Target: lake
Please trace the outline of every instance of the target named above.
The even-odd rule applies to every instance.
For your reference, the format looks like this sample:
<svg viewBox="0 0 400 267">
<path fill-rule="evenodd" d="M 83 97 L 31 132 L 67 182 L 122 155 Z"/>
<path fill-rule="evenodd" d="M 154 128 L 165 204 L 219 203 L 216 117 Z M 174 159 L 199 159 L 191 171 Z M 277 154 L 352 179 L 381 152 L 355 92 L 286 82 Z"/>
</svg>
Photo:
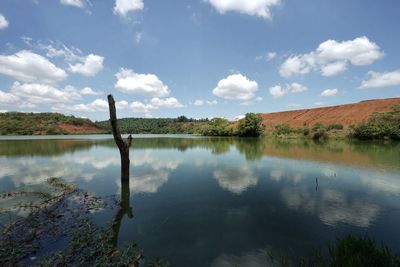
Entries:
<svg viewBox="0 0 400 267">
<path fill-rule="evenodd" d="M 176 266 L 265 266 L 269 257 L 284 257 L 293 262 L 349 233 L 372 237 L 379 243 L 383 242 L 396 252 L 400 251 L 400 143 L 371 143 L 336 141 L 321 144 L 306 140 L 278 140 L 234 138 L 215 138 L 184 136 L 135 135 L 131 149 L 130 203 L 134 218 L 122 217 L 117 243 L 135 242 L 141 247 L 147 258 L 161 258 Z M 121 191 L 119 151 L 109 135 L 90 136 L 0 137 L 0 193 L 24 187 L 33 187 L 44 183 L 48 177 L 59 177 L 99 196 L 119 195 Z M 92 214 L 97 223 L 103 225 L 110 223 L 115 215 L 115 210 L 108 210 Z"/>
</svg>

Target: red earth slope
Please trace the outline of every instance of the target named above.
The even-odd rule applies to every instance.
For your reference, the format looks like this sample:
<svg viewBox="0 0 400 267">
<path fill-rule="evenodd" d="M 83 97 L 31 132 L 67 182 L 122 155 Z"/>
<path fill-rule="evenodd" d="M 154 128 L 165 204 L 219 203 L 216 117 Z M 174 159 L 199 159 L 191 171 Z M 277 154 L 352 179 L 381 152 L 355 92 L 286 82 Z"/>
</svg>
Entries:
<svg viewBox="0 0 400 267">
<path fill-rule="evenodd" d="M 368 100 L 357 103 L 310 109 L 297 110 L 262 114 L 263 120 L 263 124 L 267 126 L 274 126 L 278 124 L 286 123 L 294 127 L 312 126 L 316 123 L 320 123 L 327 125 L 334 123 L 339 123 L 346 127 L 355 124 L 366 122 L 371 115 L 375 112 L 384 112 L 389 110 L 394 104 L 400 104 L 400 98 L 391 98 L 385 99 Z"/>
</svg>

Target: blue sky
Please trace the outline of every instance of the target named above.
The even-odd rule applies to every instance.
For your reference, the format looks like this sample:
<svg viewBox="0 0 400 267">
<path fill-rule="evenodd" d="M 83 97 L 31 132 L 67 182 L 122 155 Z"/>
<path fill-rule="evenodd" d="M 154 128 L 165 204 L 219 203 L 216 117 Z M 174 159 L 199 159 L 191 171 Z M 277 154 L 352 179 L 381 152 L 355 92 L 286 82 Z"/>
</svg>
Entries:
<svg viewBox="0 0 400 267">
<path fill-rule="evenodd" d="M 400 2 L 396 0 L 354 0 L 348 1 L 326 0 L 315 1 L 309 0 L 189 0 L 185 1 L 127 0 L 98 1 L 90 0 L 1 0 L 0 8 L 0 111 L 58 112 L 99 120 L 108 118 L 106 95 L 112 93 L 117 100 L 118 117 L 176 117 L 180 115 L 196 118 L 222 116 L 231 119 L 249 112 L 268 112 L 307 108 L 357 102 L 366 99 L 400 97 L 400 36 L 398 26 L 400 22 Z"/>
</svg>

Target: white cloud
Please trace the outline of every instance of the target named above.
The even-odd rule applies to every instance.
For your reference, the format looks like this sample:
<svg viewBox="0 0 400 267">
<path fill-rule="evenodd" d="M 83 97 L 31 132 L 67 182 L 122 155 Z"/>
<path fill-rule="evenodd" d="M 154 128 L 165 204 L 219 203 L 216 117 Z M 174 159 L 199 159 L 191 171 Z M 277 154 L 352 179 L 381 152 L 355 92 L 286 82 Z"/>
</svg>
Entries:
<svg viewBox="0 0 400 267">
<path fill-rule="evenodd" d="M 100 95 L 104 93 L 102 92 L 96 91 L 89 87 L 85 87 L 81 89 L 80 92 L 83 95 Z"/>
<path fill-rule="evenodd" d="M 179 108 L 184 106 L 176 99 L 177 98 L 171 97 L 165 99 L 161 99 L 156 97 L 157 98 L 153 98 L 150 100 L 150 104 L 154 107 L 159 108 Z"/>
<path fill-rule="evenodd" d="M 104 57 L 98 55 L 90 54 L 86 57 L 85 57 L 81 63 L 77 63 L 73 65 L 69 63 L 69 71 L 74 73 L 78 73 L 83 75 L 86 76 L 93 76 L 103 69 L 103 65 Z"/>
<path fill-rule="evenodd" d="M 0 30 L 6 29 L 9 25 L 9 23 L 5 17 L 3 16 L 5 15 L 0 14 Z"/>
<path fill-rule="evenodd" d="M 274 86 L 270 88 L 269 89 L 270 94 L 274 97 L 272 98 L 278 98 L 283 96 L 287 94 L 288 93 L 287 89 L 282 87 L 283 86 L 277 85 L 275 86 Z"/>
<path fill-rule="evenodd" d="M 168 96 L 170 92 L 168 86 L 164 85 L 164 84 L 156 75 L 152 74 L 139 74 L 130 69 L 121 68 L 119 72 L 115 76 L 117 77 L 117 81 L 114 87 L 121 91 L 127 93 L 133 93 L 142 95 L 148 97 L 164 97 Z"/>
<path fill-rule="evenodd" d="M 71 105 L 63 103 L 59 105 L 55 106 L 52 107 L 53 110 L 58 111 L 62 111 L 69 110 L 67 111 L 85 112 L 108 111 L 108 102 L 102 99 L 97 99 L 87 104 L 77 104 Z M 117 109 L 123 109 L 127 107 L 128 106 L 128 102 L 123 100 L 124 101 L 117 102 L 116 105 Z"/>
<path fill-rule="evenodd" d="M 328 89 L 324 90 L 321 94 L 321 96 L 326 97 L 331 97 L 337 94 L 338 93 L 338 89 L 334 88 L 335 89 Z"/>
<path fill-rule="evenodd" d="M 313 103 L 317 106 L 322 106 L 326 105 L 326 102 L 320 101 Z"/>
<path fill-rule="evenodd" d="M 136 32 L 135 35 L 135 41 L 138 45 L 141 41 L 143 36 L 143 32 Z"/>
<path fill-rule="evenodd" d="M 122 17 L 126 17 L 130 11 L 131 12 L 136 11 L 143 10 L 144 6 L 143 0 L 116 0 L 115 3 L 114 10 L 114 14 L 118 15 Z"/>
<path fill-rule="evenodd" d="M 87 106 L 89 106 L 89 108 L 90 108 L 101 111 L 108 111 L 109 107 L 108 106 L 108 102 L 102 99 L 97 99 L 95 100 Z"/>
<path fill-rule="evenodd" d="M 125 109 L 129 107 L 129 103 L 127 101 L 123 100 L 116 103 L 116 108 L 121 110 Z"/>
<path fill-rule="evenodd" d="M 271 61 L 273 59 L 277 56 L 277 53 L 275 52 L 269 52 L 268 54 L 267 52 L 266 59 L 267 61 Z"/>
<path fill-rule="evenodd" d="M 386 87 L 400 85 L 400 70 L 395 70 L 397 71 L 381 73 L 372 71 L 368 72 L 369 78 L 368 80 L 364 80 L 361 85 L 360 88 L 373 88 Z"/>
<path fill-rule="evenodd" d="M 294 93 L 298 93 L 303 92 L 307 90 L 308 90 L 307 87 L 302 85 L 298 83 L 293 83 L 287 86 L 290 92 Z"/>
<path fill-rule="evenodd" d="M 216 100 L 206 100 L 198 99 L 194 101 L 193 105 L 198 106 L 208 105 L 209 106 L 217 105 L 218 103 L 218 101 Z"/>
<path fill-rule="evenodd" d="M 6 75 L 11 76 L 20 81 L 27 82 L 43 83 L 48 84 L 52 84 L 58 81 L 64 80 L 67 76 L 67 74 L 64 70 L 57 67 L 47 59 L 41 56 L 30 51 L 22 50 L 14 54 L 6 56 L 0 54 L 0 73 Z"/>
<path fill-rule="evenodd" d="M 365 36 L 351 40 L 339 42 L 334 40 L 328 40 L 320 44 L 316 50 L 306 54 L 294 55 L 290 56 L 280 67 L 280 74 L 284 77 L 289 77 L 295 74 L 306 74 L 312 71 L 320 71 L 323 76 L 333 76 L 345 71 L 350 63 L 351 64 L 356 66 L 369 65 L 384 56 L 384 54 L 376 43 L 372 42 Z"/>
<path fill-rule="evenodd" d="M 252 1 L 246 0 L 205 0 L 208 2 L 220 13 L 223 14 L 230 11 L 234 11 L 249 15 L 261 17 L 265 19 L 271 19 L 272 15 L 270 9 L 271 7 L 279 5 L 281 1 L 279 0 L 250 0 Z"/>
<path fill-rule="evenodd" d="M 213 89 L 213 94 L 217 96 L 225 99 L 236 100 L 247 101 L 255 97 L 255 92 L 258 91 L 258 85 L 256 81 L 249 80 L 249 79 L 241 74 L 235 74 L 227 77 L 219 81 L 217 87 Z"/>
<path fill-rule="evenodd" d="M 60 3 L 64 5 L 68 5 L 77 7 L 81 7 L 80 8 L 84 6 L 84 0 L 60 0 Z"/>
<path fill-rule="evenodd" d="M 289 92 L 294 93 L 299 93 L 308 90 L 307 87 L 298 83 L 290 83 L 292 84 L 287 84 L 286 87 L 279 85 L 274 86 L 269 89 L 270 94 L 274 97 L 272 98 L 278 98 L 283 96 L 289 93 Z"/>
<path fill-rule="evenodd" d="M 67 86 L 62 90 L 56 88 L 50 85 L 35 83 L 26 83 L 22 84 L 18 82 L 14 82 L 11 88 L 10 92 L 17 96 L 26 98 L 27 102 L 34 104 L 41 104 L 60 103 L 67 102 L 73 100 L 80 99 L 81 97 L 80 93 L 76 89 L 71 86 Z"/>
<path fill-rule="evenodd" d="M 155 109 L 155 107 L 149 104 L 145 104 L 139 101 L 135 101 L 130 104 L 130 108 L 131 108 L 133 112 L 137 113 L 141 113 L 146 114 L 149 116 L 151 112 L 151 111 Z"/>
<path fill-rule="evenodd" d="M 20 98 L 19 97 L 15 95 L 10 93 L 4 92 L 0 90 L 0 104 L 5 105 L 15 105 L 19 103 L 20 102 Z"/>
<path fill-rule="evenodd" d="M 147 117 L 152 117 L 151 112 L 160 108 L 179 108 L 184 107 L 176 98 L 172 97 L 167 98 L 163 99 L 159 98 L 155 97 L 157 98 L 153 98 L 148 102 L 150 103 L 144 103 L 139 101 L 135 101 L 130 104 L 130 107 L 134 113 L 142 113 Z"/>
</svg>

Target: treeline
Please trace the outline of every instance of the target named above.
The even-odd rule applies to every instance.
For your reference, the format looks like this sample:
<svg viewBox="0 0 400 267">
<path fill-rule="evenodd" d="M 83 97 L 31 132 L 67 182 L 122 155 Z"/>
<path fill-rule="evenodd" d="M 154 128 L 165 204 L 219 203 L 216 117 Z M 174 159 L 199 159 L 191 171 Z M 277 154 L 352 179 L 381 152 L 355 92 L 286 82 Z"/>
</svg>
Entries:
<svg viewBox="0 0 400 267">
<path fill-rule="evenodd" d="M 209 121 L 208 119 L 196 119 L 188 118 L 184 116 L 181 116 L 177 118 L 128 118 L 118 119 L 118 126 L 122 134 L 201 134 L 202 130 Z M 105 121 L 95 122 L 96 126 L 106 129 L 111 133 L 111 130 L 109 120 Z"/>
<path fill-rule="evenodd" d="M 248 113 L 245 118 L 240 121 L 237 125 L 223 118 L 203 119 L 197 120 L 181 116 L 175 119 L 169 118 L 130 118 L 118 119 L 118 126 L 121 132 L 125 134 L 188 134 L 208 136 L 260 136 L 263 131 L 261 116 L 253 113 Z M 111 132 L 109 121 L 96 122 L 96 126 L 104 128 Z"/>
<path fill-rule="evenodd" d="M 77 118 L 73 116 L 67 116 L 57 113 L 31 113 L 9 112 L 4 113 L 0 113 L 0 135 L 24 135 L 47 134 L 51 135 L 54 134 L 69 134 L 70 132 L 59 125 L 63 124 L 84 128 L 97 129 L 99 133 L 100 131 L 93 122 L 88 119 L 81 118 Z"/>
</svg>

